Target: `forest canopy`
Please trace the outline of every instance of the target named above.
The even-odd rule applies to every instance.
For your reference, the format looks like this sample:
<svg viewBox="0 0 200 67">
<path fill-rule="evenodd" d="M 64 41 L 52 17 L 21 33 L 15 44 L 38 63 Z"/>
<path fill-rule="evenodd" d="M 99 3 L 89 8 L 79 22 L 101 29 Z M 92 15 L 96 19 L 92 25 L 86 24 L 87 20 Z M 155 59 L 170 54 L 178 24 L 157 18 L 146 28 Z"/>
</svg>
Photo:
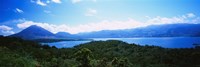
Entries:
<svg viewBox="0 0 200 67">
<path fill-rule="evenodd" d="M 5 67 L 184 67 L 196 67 L 200 66 L 200 48 L 197 46 L 193 48 L 182 48 L 178 49 L 172 48 L 164 48 L 157 46 L 143 46 L 136 44 L 128 44 L 128 43 L 116 40 L 100 41 L 94 41 L 87 43 L 78 45 L 74 47 L 70 48 L 56 48 L 55 46 L 43 45 L 40 44 L 36 42 L 25 40 L 19 38 L 5 37 L 1 36 L 0 39 L 0 66 Z"/>
</svg>

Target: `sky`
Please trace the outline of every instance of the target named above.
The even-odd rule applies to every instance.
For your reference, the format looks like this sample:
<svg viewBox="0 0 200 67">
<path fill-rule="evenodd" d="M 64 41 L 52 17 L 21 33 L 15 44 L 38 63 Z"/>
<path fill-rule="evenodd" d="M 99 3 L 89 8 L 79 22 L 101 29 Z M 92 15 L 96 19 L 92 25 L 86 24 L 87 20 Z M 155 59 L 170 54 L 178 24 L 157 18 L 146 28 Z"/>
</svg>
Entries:
<svg viewBox="0 0 200 67">
<path fill-rule="evenodd" d="M 200 0 L 0 0 L 0 35 L 5 35 L 5 36 L 17 33 L 28 27 L 32 25 L 36 25 L 40 26 L 49 31 L 53 33 L 62 32 L 67 32 L 73 34 L 77 34 L 77 33 L 97 31 L 106 30 L 110 30 L 129 29 L 146 26 L 152 25 L 169 24 L 183 23 L 198 24 L 200 23 Z"/>
</svg>

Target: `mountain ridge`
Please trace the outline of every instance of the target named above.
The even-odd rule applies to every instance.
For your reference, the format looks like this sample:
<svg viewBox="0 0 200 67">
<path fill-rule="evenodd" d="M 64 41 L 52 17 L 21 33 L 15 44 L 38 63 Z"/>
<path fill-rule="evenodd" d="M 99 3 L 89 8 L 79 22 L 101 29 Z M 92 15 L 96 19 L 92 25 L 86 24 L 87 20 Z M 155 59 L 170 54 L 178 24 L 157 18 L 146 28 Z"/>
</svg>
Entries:
<svg viewBox="0 0 200 67">
<path fill-rule="evenodd" d="M 19 37 L 25 39 L 44 39 L 67 38 L 124 38 L 141 37 L 200 37 L 200 24 L 165 24 L 163 25 L 154 25 L 143 27 L 130 29 L 118 30 L 105 30 L 93 32 L 81 33 L 76 34 L 72 34 L 65 32 L 59 32 L 55 34 L 54 34 L 49 31 L 44 29 L 44 28 L 34 25 L 31 26 L 27 28 L 16 34 L 11 35 L 11 37 Z"/>
<path fill-rule="evenodd" d="M 136 28 L 132 29 L 116 30 L 106 30 L 93 32 L 77 34 L 78 36 L 82 36 L 84 38 L 106 38 L 104 37 L 109 38 L 123 38 L 140 37 L 182 37 L 180 36 L 185 37 L 195 37 L 200 36 L 200 24 L 164 24 L 162 25 L 151 25 L 149 26 Z"/>
</svg>

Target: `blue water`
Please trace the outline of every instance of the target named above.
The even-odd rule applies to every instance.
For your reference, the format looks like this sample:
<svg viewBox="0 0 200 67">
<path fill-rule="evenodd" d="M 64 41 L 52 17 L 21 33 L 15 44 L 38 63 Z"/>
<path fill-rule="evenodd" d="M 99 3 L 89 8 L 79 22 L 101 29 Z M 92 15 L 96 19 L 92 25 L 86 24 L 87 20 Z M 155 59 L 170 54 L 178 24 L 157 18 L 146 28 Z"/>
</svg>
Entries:
<svg viewBox="0 0 200 67">
<path fill-rule="evenodd" d="M 58 48 L 69 48 L 77 45 L 87 43 L 92 41 L 60 41 L 62 42 L 58 42 L 48 43 L 41 43 L 43 44 L 47 44 L 51 46 L 56 46 Z"/>
<path fill-rule="evenodd" d="M 131 44 L 132 43 L 143 45 L 152 45 L 159 46 L 167 48 L 189 48 L 194 46 L 191 44 L 200 44 L 200 37 L 151 37 L 149 38 L 94 38 L 95 41 L 99 41 L 102 40 L 100 41 L 113 40 L 120 40 Z M 46 43 L 47 44 L 51 46 L 55 46 L 59 48 L 66 48 L 73 47 L 73 46 L 89 42 L 91 41 L 62 41 L 62 42 Z"/>
</svg>

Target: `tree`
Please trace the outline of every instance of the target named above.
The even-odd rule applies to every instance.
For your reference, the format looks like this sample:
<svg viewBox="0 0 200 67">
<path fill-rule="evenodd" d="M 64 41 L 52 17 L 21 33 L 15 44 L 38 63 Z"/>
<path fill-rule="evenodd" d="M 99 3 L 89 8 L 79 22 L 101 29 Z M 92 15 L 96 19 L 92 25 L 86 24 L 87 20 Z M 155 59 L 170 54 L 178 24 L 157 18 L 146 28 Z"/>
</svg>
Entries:
<svg viewBox="0 0 200 67">
<path fill-rule="evenodd" d="M 115 59 L 114 57 L 112 61 L 111 62 L 112 66 L 115 67 L 133 67 L 130 65 L 132 65 L 128 60 L 127 58 L 121 58 L 119 59 L 115 57 Z"/>
<path fill-rule="evenodd" d="M 91 59 L 90 61 L 91 53 L 92 53 L 91 50 L 90 50 L 87 48 L 82 48 L 82 49 L 76 52 L 75 54 L 76 60 L 80 62 L 82 64 L 78 67 L 91 67 L 90 63 Z"/>
</svg>

